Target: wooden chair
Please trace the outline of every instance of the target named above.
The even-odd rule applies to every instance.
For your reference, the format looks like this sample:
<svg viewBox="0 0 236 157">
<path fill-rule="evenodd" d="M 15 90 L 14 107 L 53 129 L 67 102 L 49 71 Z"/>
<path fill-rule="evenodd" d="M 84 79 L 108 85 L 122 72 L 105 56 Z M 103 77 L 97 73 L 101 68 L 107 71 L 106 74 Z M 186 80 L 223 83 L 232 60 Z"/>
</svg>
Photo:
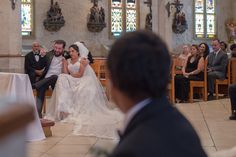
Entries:
<svg viewBox="0 0 236 157">
<path fill-rule="evenodd" d="M 202 93 L 204 102 L 205 101 L 207 101 L 207 65 L 208 61 L 209 60 L 205 59 L 204 64 L 204 80 L 202 81 L 190 81 L 190 86 L 189 101 L 191 103 L 193 103 L 193 90 L 195 87 L 200 88 L 202 88 Z"/>
<path fill-rule="evenodd" d="M 182 74 L 183 60 L 178 58 L 179 57 L 175 58 L 174 57 L 175 62 L 174 71 L 175 74 Z"/>
<path fill-rule="evenodd" d="M 230 76 L 231 72 L 231 61 L 229 60 L 227 67 L 227 71 L 226 78 L 222 80 L 223 79 L 216 79 L 215 82 L 215 89 L 216 99 L 220 98 L 219 97 L 219 86 L 221 85 L 225 85 L 229 86 L 231 82 L 231 74 Z"/>
<path fill-rule="evenodd" d="M 107 58 L 94 58 L 94 62 L 91 66 L 93 69 L 97 77 L 101 83 L 105 90 L 106 96 L 107 94 L 108 99 L 110 99 L 110 96 L 108 84 L 109 83 L 107 74 L 106 59 Z"/>
<path fill-rule="evenodd" d="M 235 71 L 236 67 L 236 58 L 234 57 L 230 59 L 231 65 L 231 81 L 232 85 L 234 83 L 236 83 L 236 69 Z"/>
<path fill-rule="evenodd" d="M 173 58 L 172 61 L 171 70 L 170 74 L 171 76 L 170 81 L 167 88 L 168 90 L 169 98 L 170 102 L 174 104 L 175 102 L 175 72 L 176 58 Z"/>
</svg>

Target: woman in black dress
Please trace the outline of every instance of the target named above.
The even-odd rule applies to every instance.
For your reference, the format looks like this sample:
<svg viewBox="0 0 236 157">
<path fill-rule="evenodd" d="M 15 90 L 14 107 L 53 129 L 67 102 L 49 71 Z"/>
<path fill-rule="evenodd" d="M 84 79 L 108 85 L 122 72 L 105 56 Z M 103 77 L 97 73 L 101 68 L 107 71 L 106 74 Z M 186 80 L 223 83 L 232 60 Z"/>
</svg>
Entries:
<svg viewBox="0 0 236 157">
<path fill-rule="evenodd" d="M 176 98 L 180 100 L 180 102 L 184 102 L 188 101 L 189 95 L 189 84 L 190 80 L 198 80 L 200 81 L 204 79 L 204 75 L 203 71 L 204 67 L 204 59 L 199 53 L 198 45 L 192 45 L 190 50 L 191 54 L 188 58 L 186 63 L 185 64 L 182 69 L 183 74 L 175 76 L 175 92 Z"/>
</svg>

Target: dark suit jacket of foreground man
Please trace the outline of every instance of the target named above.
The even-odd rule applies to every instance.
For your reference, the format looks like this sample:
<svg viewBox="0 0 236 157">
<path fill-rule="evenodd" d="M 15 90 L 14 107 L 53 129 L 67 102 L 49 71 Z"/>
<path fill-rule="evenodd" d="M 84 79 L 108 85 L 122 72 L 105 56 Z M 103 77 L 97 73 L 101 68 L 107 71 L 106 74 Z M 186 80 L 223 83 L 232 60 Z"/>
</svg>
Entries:
<svg viewBox="0 0 236 157">
<path fill-rule="evenodd" d="M 186 118 L 175 108 L 169 103 L 166 97 L 161 97 L 163 98 L 153 100 L 136 114 L 130 122 L 127 127 L 122 136 L 118 145 L 115 149 L 111 157 L 205 157 L 207 156 L 202 148 L 200 141 L 196 133 Z"/>
</svg>

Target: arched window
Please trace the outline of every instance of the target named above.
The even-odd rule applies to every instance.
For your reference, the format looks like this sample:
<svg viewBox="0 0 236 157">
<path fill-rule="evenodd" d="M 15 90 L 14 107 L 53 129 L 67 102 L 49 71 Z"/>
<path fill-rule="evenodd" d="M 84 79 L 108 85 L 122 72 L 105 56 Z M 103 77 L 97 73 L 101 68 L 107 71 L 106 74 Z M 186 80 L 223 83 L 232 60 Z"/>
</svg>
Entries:
<svg viewBox="0 0 236 157">
<path fill-rule="evenodd" d="M 215 4 L 215 0 L 195 0 L 194 12 L 195 18 L 195 37 L 198 38 L 215 38 L 216 36 L 216 15 Z"/>
<path fill-rule="evenodd" d="M 112 37 L 118 37 L 120 36 L 122 32 L 129 32 L 137 30 L 139 28 L 138 24 L 139 20 L 138 13 L 139 7 L 139 0 L 109 0 L 110 2 L 109 4 L 111 9 L 110 10 L 110 33 Z"/>
<path fill-rule="evenodd" d="M 25 36 L 32 36 L 33 34 L 33 0 L 21 0 L 21 30 L 23 38 Z"/>
</svg>

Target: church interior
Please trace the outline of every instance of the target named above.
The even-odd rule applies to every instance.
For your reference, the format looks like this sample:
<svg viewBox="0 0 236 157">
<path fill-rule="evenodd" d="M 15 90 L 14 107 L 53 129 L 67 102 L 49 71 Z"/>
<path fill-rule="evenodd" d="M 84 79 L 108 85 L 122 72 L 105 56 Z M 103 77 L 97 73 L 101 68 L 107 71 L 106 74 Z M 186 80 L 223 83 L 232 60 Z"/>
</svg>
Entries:
<svg viewBox="0 0 236 157">
<path fill-rule="evenodd" d="M 68 50 L 70 45 L 76 42 L 83 42 L 93 57 L 94 63 L 90 65 L 94 70 L 99 80 L 104 87 L 105 92 L 109 100 L 112 101 L 107 85 L 107 80 L 105 68 L 105 64 L 111 45 L 121 36 L 127 32 L 145 29 L 153 32 L 159 35 L 167 45 L 171 56 L 173 60 L 179 56 L 183 51 L 183 46 L 186 45 L 190 48 L 194 44 L 206 43 L 213 52 L 212 40 L 217 39 L 227 44 L 225 51 L 228 57 L 228 71 L 226 81 L 223 83 L 219 81 L 219 89 L 217 88 L 217 96 L 214 92 L 214 100 L 208 101 L 204 91 L 192 89 L 198 94 L 193 94 L 188 102 L 176 101 L 174 87 L 173 83 L 177 66 L 171 69 L 173 79 L 167 93 L 171 102 L 191 123 L 199 136 L 203 147 L 207 154 L 211 157 L 226 156 L 231 157 L 236 156 L 236 121 L 228 119 L 232 111 L 228 90 L 229 84 L 236 84 L 236 60 L 233 55 L 233 49 L 232 45 L 236 43 L 236 0 L 1 0 L 0 3 L 0 75 L 0 80 L 12 83 L 16 78 L 11 80 L 10 77 L 2 77 L 1 73 L 17 73 L 24 74 L 25 55 L 32 50 L 32 44 L 37 41 L 46 52 L 53 50 L 54 41 L 60 39 L 66 41 L 66 45 L 65 50 Z M 91 136 L 81 136 L 73 134 L 73 124 L 58 122 L 54 122 L 44 133 L 49 131 L 49 136 L 42 140 L 31 141 L 25 143 L 24 138 L 18 138 L 24 135 L 25 130 L 18 132 L 14 134 L 14 127 L 9 126 L 10 130 L 0 132 L 0 156 L 10 156 L 19 151 L 19 156 L 36 157 L 92 157 L 91 148 L 96 147 L 104 147 L 111 149 L 119 141 L 109 139 Z M 6 91 L 7 83 L 0 83 L 0 98 L 6 95 Z M 52 91 L 47 91 L 44 106 L 50 104 Z M 16 91 L 15 95 L 22 95 L 22 88 Z M 9 115 L 8 116 L 0 112 L 0 117 L 8 119 Z M 7 124 L 0 122 L 0 128 L 4 128 Z M 0 105 L 6 103 L 5 99 L 1 99 Z M 25 118 L 27 124 L 30 118 L 30 116 Z M 46 106 L 42 111 L 46 113 Z M 16 126 L 13 121 L 12 126 Z M 15 82 L 16 85 L 21 83 Z M 15 111 L 10 114 L 14 115 Z M 200 88 L 204 88 L 203 84 Z M 32 92 L 30 96 L 34 96 Z M 176 130 L 172 130 L 173 134 Z"/>
</svg>

